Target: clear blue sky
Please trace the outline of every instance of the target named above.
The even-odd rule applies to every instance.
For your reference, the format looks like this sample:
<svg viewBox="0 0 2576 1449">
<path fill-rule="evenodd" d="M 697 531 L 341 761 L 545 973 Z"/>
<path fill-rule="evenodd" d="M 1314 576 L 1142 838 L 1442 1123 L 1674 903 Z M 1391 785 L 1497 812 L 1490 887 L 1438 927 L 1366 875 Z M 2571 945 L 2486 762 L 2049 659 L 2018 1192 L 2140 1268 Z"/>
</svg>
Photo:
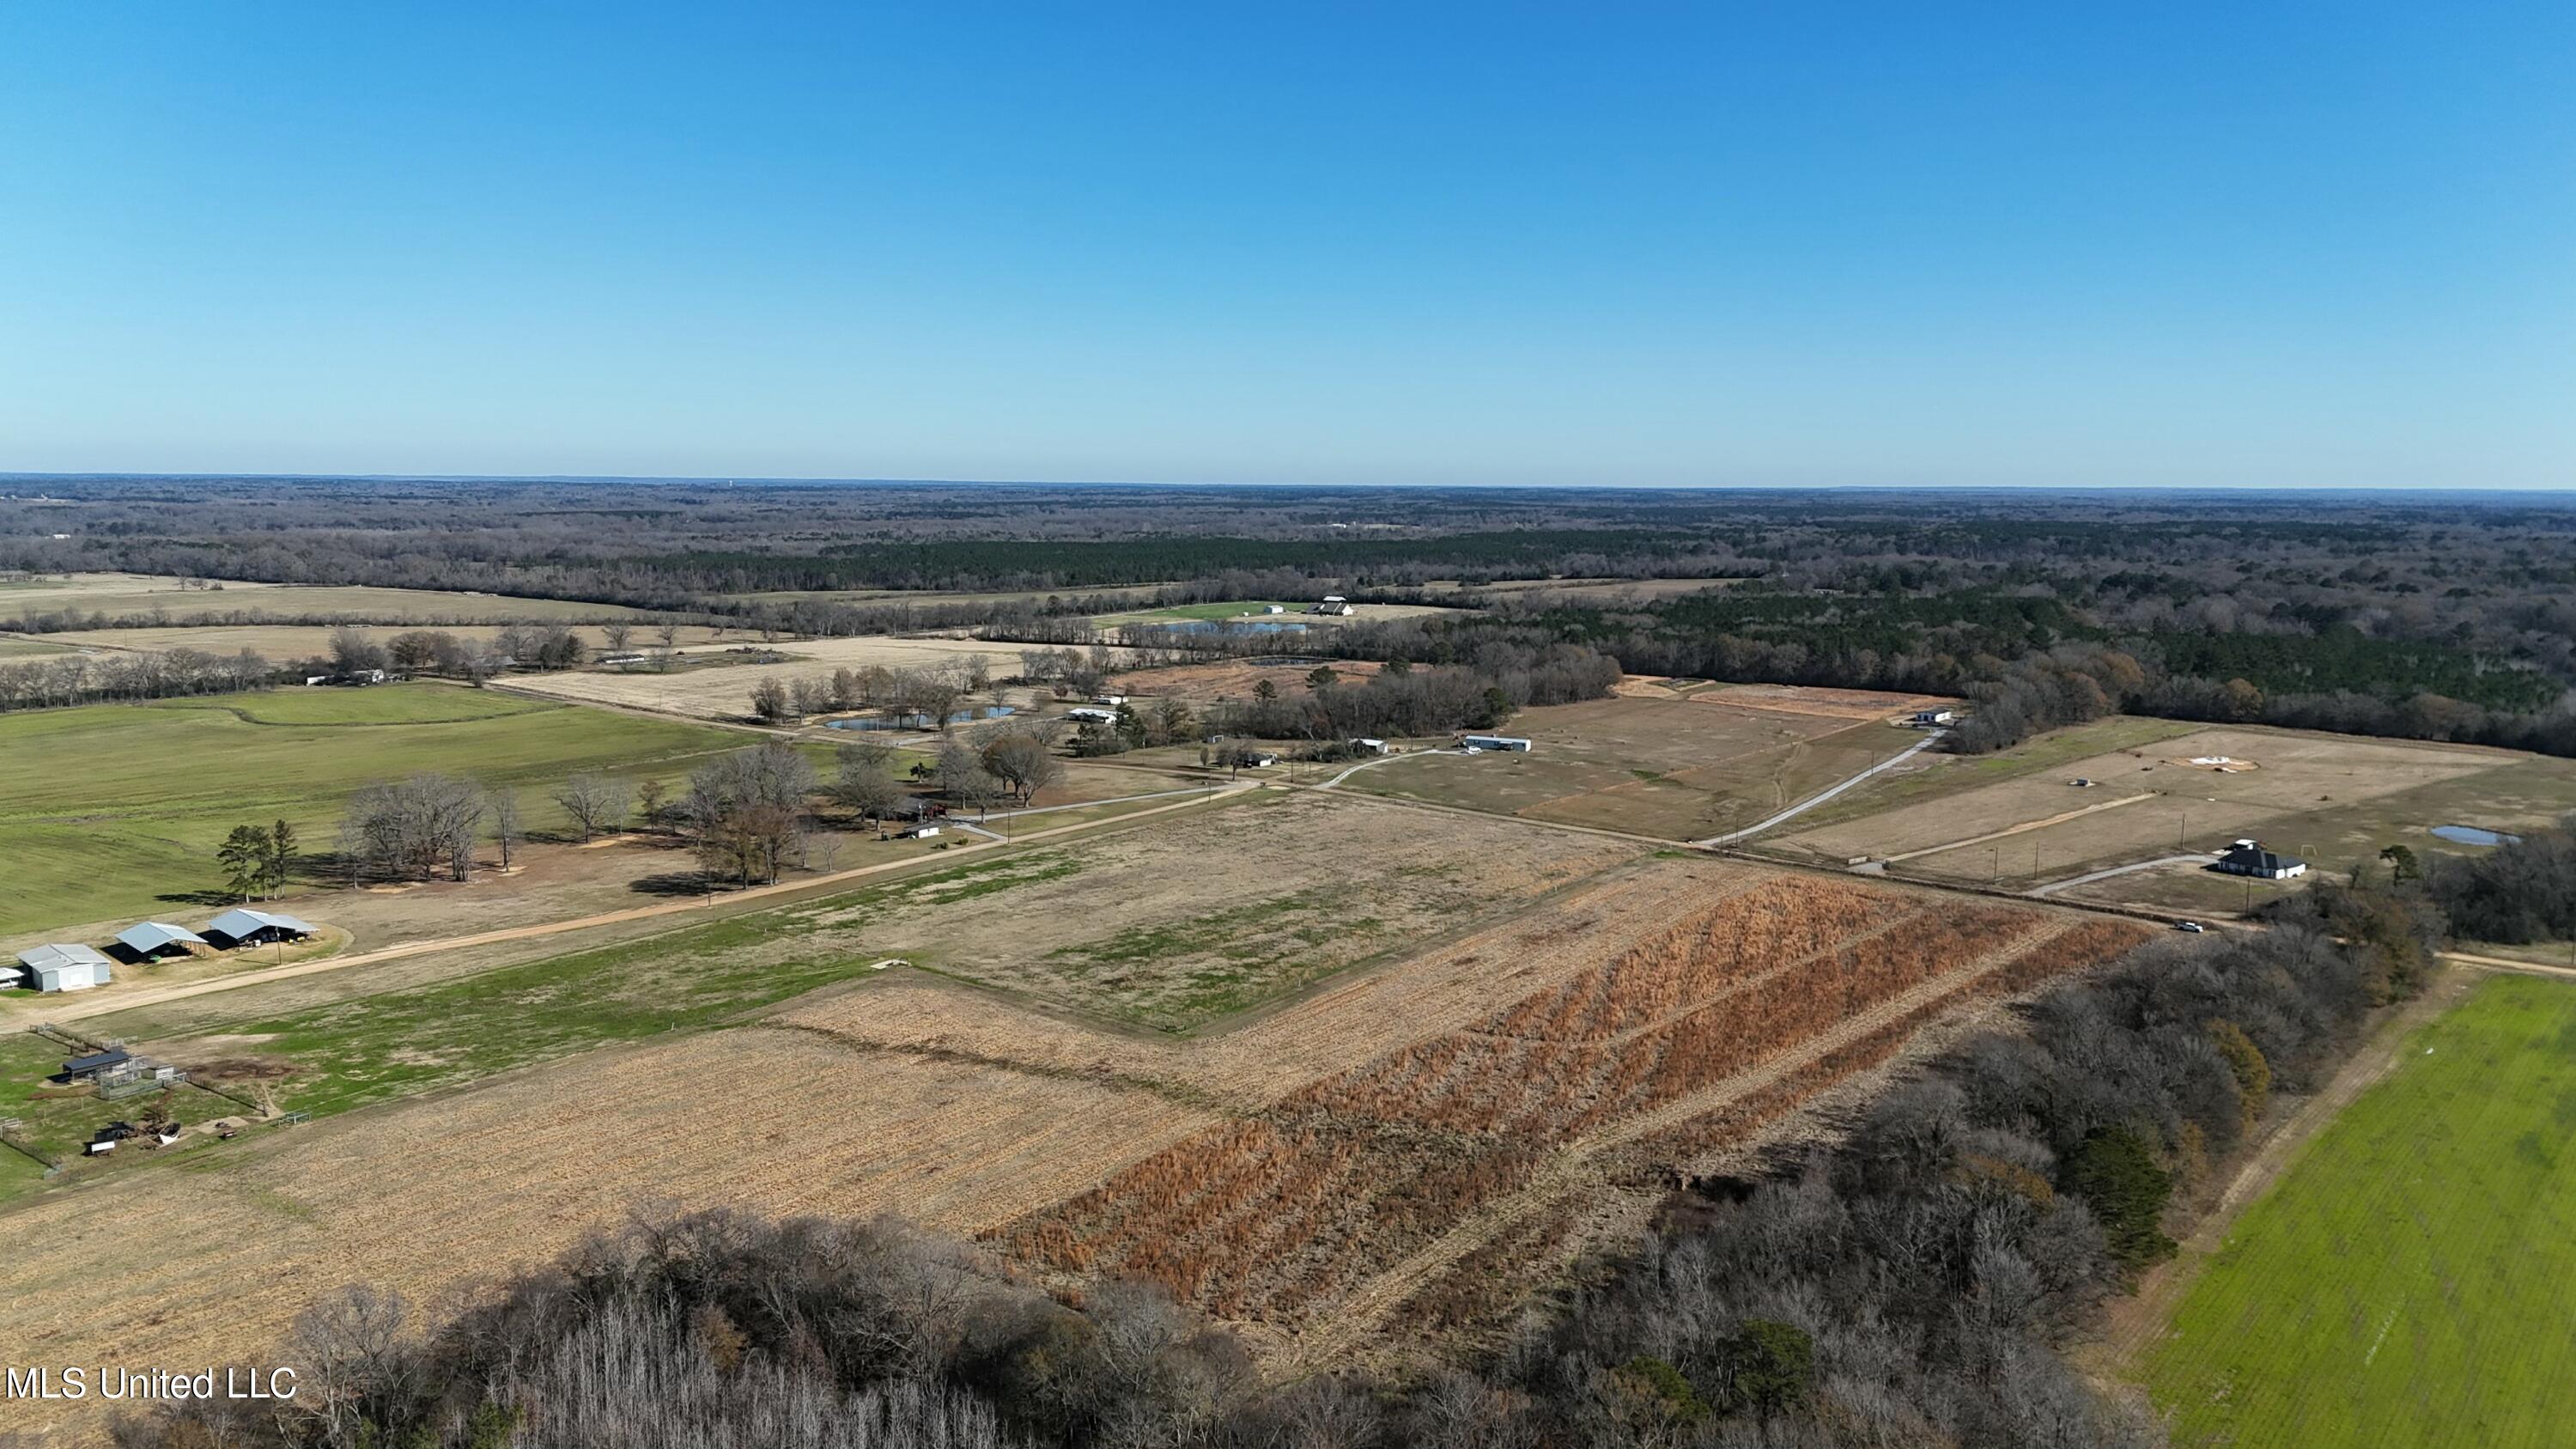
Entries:
<svg viewBox="0 0 2576 1449">
<path fill-rule="evenodd" d="M 0 8 L 0 469 L 527 473 L 1464 483 L 2576 486 L 2576 4 L 1551 4 L 793 5 L 19 0 Z"/>
</svg>

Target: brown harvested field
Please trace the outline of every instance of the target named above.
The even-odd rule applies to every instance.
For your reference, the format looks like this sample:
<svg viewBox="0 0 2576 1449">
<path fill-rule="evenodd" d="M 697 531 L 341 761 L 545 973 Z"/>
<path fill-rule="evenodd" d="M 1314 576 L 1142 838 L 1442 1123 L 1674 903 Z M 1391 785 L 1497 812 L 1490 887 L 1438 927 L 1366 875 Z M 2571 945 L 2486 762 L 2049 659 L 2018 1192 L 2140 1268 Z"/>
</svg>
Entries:
<svg viewBox="0 0 2576 1449">
<path fill-rule="evenodd" d="M 646 618 L 646 611 L 620 605 L 466 592 L 355 586 L 283 585 L 224 580 L 219 588 L 181 589 L 177 578 L 117 573 L 97 573 L 0 582 L 0 620 L 68 610 L 126 618 L 164 615 L 176 620 L 203 613 L 227 614 L 255 612 L 281 618 L 318 616 L 394 624 L 407 621 L 488 622 Z"/>
<path fill-rule="evenodd" d="M 2477 795 L 2467 782 L 2530 759 L 2507 752 L 2253 728 L 2214 728 L 2057 764 L 2047 770 L 1970 788 L 1780 838 L 1775 846 L 1836 862 L 1853 856 L 1906 857 L 1902 870 L 1947 879 L 1984 881 L 1999 870 L 2008 885 L 2058 879 L 2096 868 L 2186 851 L 2208 852 L 2239 836 L 2257 837 L 2292 851 L 2304 843 L 2281 833 L 2295 820 L 2403 794 Z M 2231 773 L 2185 762 L 2219 755 L 2250 766 Z M 2094 788 L 2074 787 L 2075 778 L 2092 779 Z"/>
<path fill-rule="evenodd" d="M 2016 993 L 2127 950 L 2153 933 L 2137 923 L 2070 918 L 2009 905 L 1973 906 L 1833 880 L 1735 875 L 1668 926 L 1600 953 L 1579 940 L 1540 947 L 1578 968 L 1456 1028 L 1429 1034 L 1143 1158 L 1093 1189 L 988 1235 L 1016 1257 L 1068 1277 L 1145 1276 L 1216 1315 L 1288 1335 L 1292 1357 L 1309 1365 L 1376 1332 L 1401 1305 L 1434 1300 L 1456 1313 L 1460 1283 L 1507 1271 L 1544 1278 L 1551 1262 L 1497 1264 L 1491 1245 L 1513 1239 L 1564 1247 L 1558 1222 L 1570 1193 L 1594 1207 L 1625 1188 L 1649 1193 L 1673 1169 L 1730 1150 L 1855 1074 L 1886 1063 L 1918 1029 L 1965 1004 Z"/>
<path fill-rule="evenodd" d="M 1131 671 L 1114 676 L 1108 684 L 1111 691 L 1139 697 L 1177 697 L 1197 703 L 1249 699 L 1260 682 L 1269 681 L 1284 694 L 1305 689 L 1305 677 L 1315 665 L 1305 659 L 1293 664 L 1264 663 L 1244 659 Z M 1360 682 L 1372 677 L 1380 666 L 1374 661 L 1333 660 L 1330 665 L 1345 682 Z"/>
<path fill-rule="evenodd" d="M 933 901 L 916 910 L 869 903 L 846 923 L 862 931 L 868 949 L 1055 1004 L 1166 1031 L 1191 1030 L 1361 964 L 1418 948 L 1434 936 L 1520 910 L 1549 893 L 1637 855 L 1634 844 L 1513 824 L 1436 818 L 1356 797 L 1263 791 L 1252 798 L 1161 825 L 1057 846 L 1047 866 L 971 917 Z M 819 910 L 812 929 L 828 932 L 845 924 L 833 911 Z"/>
<path fill-rule="evenodd" d="M 1888 757 L 1920 737 L 1873 720 L 1861 723 L 1826 714 L 1739 708 L 1699 697 L 1619 697 L 1525 710 L 1507 728 L 1534 741 L 1530 754 L 1423 755 L 1353 775 L 1346 788 L 1551 821 L 1627 831 L 1676 840 L 1703 839 L 1760 818 Z"/>
<path fill-rule="evenodd" d="M 1376 1344 L 1409 1351 L 1427 1328 L 1468 1332 L 1489 1325 L 1587 1243 L 1635 1228 L 1672 1169 L 1725 1159 L 1905 1049 L 1917 1029 L 2111 954 L 2145 929 L 2030 906 L 1970 905 L 1901 887 L 1792 875 L 1712 858 L 1634 858 L 1565 887 L 1544 909 L 1478 925 L 1214 1035 L 1180 1039 L 1122 1032 L 902 969 L 778 1009 L 756 1024 L 582 1055 L 449 1094 L 188 1150 L 199 1168 L 35 1197 L 0 1213 L 16 1247 L 0 1268 L 0 1330 L 31 1359 L 170 1363 L 237 1359 L 278 1338 L 305 1303 L 345 1281 L 372 1281 L 432 1303 L 550 1255 L 647 1204 L 854 1216 L 884 1209 L 990 1241 L 1051 1273 L 1147 1272 L 1243 1323 L 1283 1370 Z M 6 1404 L 0 1427 L 35 1427 L 44 1406 Z M 186 1252 L 135 1253 L 184 1233 Z M 1250 1270 L 1210 1273 L 1222 1254 Z"/>
<path fill-rule="evenodd" d="M 164 652 L 183 648 L 218 654 L 232 654 L 248 648 L 277 663 L 329 655 L 334 627 L 315 625 L 248 625 L 195 627 L 126 627 L 47 634 L 42 639 L 66 648 L 85 650 Z M 434 628 L 462 639 L 489 641 L 507 625 L 427 625 L 421 628 Z M 575 626 L 573 632 L 592 650 L 603 650 L 608 646 L 598 626 Z M 706 644 L 718 637 L 710 629 L 688 625 L 680 634 L 684 643 Z M 403 626 L 371 626 L 365 632 L 379 644 L 404 631 Z M 630 647 L 640 648 L 646 631 L 639 629 Z"/>
</svg>

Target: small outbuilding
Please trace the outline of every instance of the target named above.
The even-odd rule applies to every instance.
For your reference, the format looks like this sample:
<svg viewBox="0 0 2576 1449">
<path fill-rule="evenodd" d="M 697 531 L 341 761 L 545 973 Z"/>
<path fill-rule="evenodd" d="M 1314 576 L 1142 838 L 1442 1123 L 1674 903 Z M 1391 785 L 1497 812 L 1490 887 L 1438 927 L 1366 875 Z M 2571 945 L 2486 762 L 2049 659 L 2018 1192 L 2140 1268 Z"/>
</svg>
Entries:
<svg viewBox="0 0 2576 1449">
<path fill-rule="evenodd" d="M 41 992 L 80 990 L 106 984 L 111 978 L 111 961 L 96 949 L 84 944 L 55 943 L 36 947 L 17 953 L 17 960 L 23 972 L 22 984 Z"/>
<path fill-rule="evenodd" d="M 208 945 L 204 938 L 191 930 L 166 923 L 147 921 L 128 928 L 117 936 L 117 943 L 138 959 L 149 959 L 166 952 L 185 954 L 185 947 Z"/>
<path fill-rule="evenodd" d="M 122 1048 L 113 1048 L 66 1060 L 63 1065 L 61 1076 L 70 1081 L 86 1080 L 111 1074 L 126 1066 L 132 1060 L 130 1052 Z"/>
<path fill-rule="evenodd" d="M 1359 753 L 1369 755 L 1384 755 L 1390 753 L 1389 747 L 1385 739 L 1363 737 L 1350 740 L 1351 749 Z"/>
<path fill-rule="evenodd" d="M 2222 872 L 2264 879 L 2276 880 L 2293 878 L 2305 874 L 2308 868 L 2304 861 L 2263 849 L 2253 842 L 2240 842 L 2225 853 L 2215 862 L 2214 868 Z"/>
<path fill-rule="evenodd" d="M 291 915 L 238 907 L 216 917 L 206 929 L 215 944 L 228 948 L 304 939 L 315 934 L 315 927 Z"/>
</svg>

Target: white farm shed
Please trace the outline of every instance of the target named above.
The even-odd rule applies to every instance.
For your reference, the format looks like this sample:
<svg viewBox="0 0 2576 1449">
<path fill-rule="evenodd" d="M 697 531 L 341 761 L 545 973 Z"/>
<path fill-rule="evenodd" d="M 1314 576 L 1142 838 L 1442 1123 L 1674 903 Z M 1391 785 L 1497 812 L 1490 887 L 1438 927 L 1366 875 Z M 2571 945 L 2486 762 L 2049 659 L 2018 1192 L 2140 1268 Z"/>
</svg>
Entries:
<svg viewBox="0 0 2576 1449">
<path fill-rule="evenodd" d="M 54 992 L 86 989 L 107 983 L 111 978 L 111 961 L 101 953 L 86 944 L 58 944 L 40 946 L 17 953 L 17 961 L 23 970 L 24 984 L 40 992 Z"/>
</svg>

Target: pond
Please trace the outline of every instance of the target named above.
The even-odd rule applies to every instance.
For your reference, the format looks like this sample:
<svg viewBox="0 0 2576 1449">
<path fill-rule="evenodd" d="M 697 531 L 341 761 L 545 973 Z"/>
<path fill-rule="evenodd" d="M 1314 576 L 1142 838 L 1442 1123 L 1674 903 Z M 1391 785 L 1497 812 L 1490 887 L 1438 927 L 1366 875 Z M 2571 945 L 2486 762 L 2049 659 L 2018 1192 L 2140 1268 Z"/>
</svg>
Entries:
<svg viewBox="0 0 2576 1449">
<path fill-rule="evenodd" d="M 2448 824 L 2430 828 L 2430 834 L 2451 842 L 2482 846 L 2495 846 L 2508 843 L 2519 843 L 2521 836 L 2467 825 Z"/>
</svg>

